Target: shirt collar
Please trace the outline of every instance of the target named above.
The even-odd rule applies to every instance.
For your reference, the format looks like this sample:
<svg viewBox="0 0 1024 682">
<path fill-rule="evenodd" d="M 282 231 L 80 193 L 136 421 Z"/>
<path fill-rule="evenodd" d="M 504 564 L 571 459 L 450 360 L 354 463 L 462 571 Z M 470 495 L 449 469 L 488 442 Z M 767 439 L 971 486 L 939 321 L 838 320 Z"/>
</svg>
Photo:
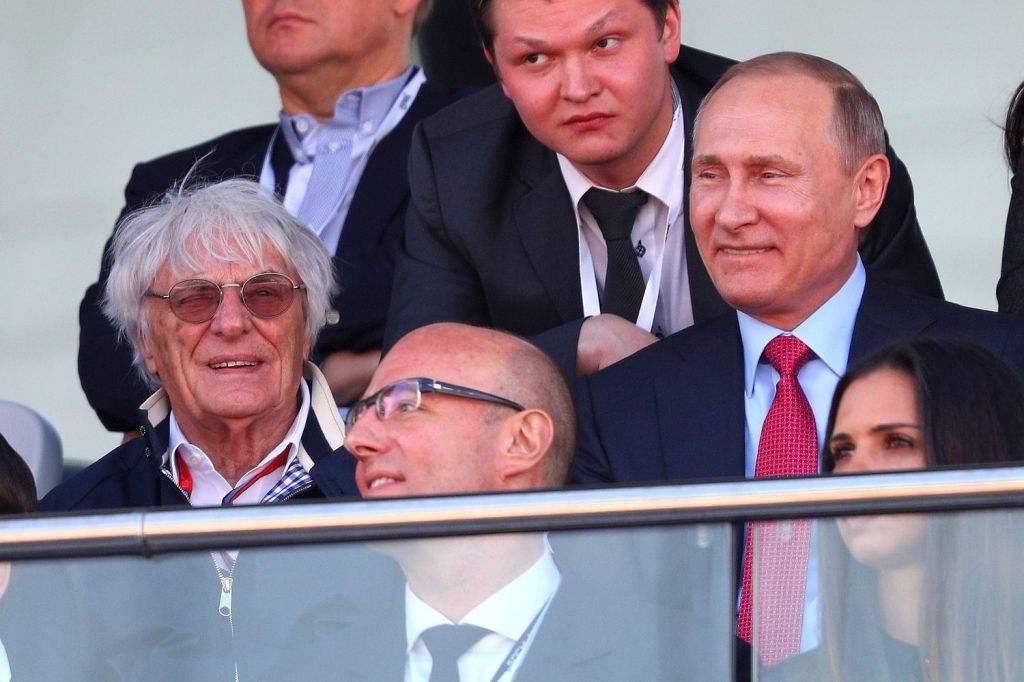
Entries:
<svg viewBox="0 0 1024 682">
<path fill-rule="evenodd" d="M 286 449 L 290 447 L 282 472 L 286 471 L 292 460 L 298 455 L 302 435 L 310 409 L 310 393 L 305 381 L 300 379 L 299 384 L 300 403 L 297 415 L 281 442 L 275 447 L 256 465 L 240 478 L 237 485 L 243 485 L 263 466 Z M 181 430 L 172 407 L 170 414 L 168 442 L 169 446 L 163 458 L 163 468 L 168 471 L 175 482 L 180 481 L 177 458 L 172 455 L 182 447 L 182 453 L 188 453 L 200 457 L 198 466 L 213 468 L 208 455 L 198 447 L 189 442 Z"/>
<path fill-rule="evenodd" d="M 683 170 L 685 139 L 682 110 L 674 83 L 672 83 L 674 107 L 670 129 L 657 154 L 634 185 L 621 191 L 640 189 L 670 207 L 674 202 L 674 189 L 681 193 L 681 185 L 677 181 Z M 582 173 L 564 155 L 556 154 L 557 161 L 578 216 L 580 203 L 584 194 L 592 187 L 607 189 L 595 184 Z"/>
<path fill-rule="evenodd" d="M 561 578 L 551 552 L 550 546 L 545 539 L 543 554 L 531 567 L 498 591 L 476 606 L 461 620 L 461 624 L 471 624 L 488 629 L 514 642 L 518 640 L 549 601 L 559 586 Z M 406 589 L 406 618 L 407 654 L 419 639 L 422 633 L 431 627 L 446 624 L 454 624 L 449 619 L 419 598 L 407 584 Z"/>
<path fill-rule="evenodd" d="M 753 394 L 755 373 L 765 348 L 772 339 L 781 334 L 789 334 L 797 337 L 807 345 L 836 375 L 841 376 L 845 373 L 849 356 L 850 343 L 857 314 L 864 291 L 866 276 L 864 267 L 858 254 L 854 270 L 841 288 L 809 317 L 791 332 L 780 330 L 764 323 L 742 312 L 737 311 L 738 322 L 743 346 L 745 394 L 749 399 Z"/>
<path fill-rule="evenodd" d="M 321 123 L 307 113 L 292 115 L 280 112 L 280 128 L 297 163 L 310 163 L 315 153 L 317 139 L 325 134 L 344 135 L 374 135 L 398 98 L 403 88 L 415 70 L 411 66 L 396 78 L 342 93 L 335 104 L 333 120 Z"/>
</svg>

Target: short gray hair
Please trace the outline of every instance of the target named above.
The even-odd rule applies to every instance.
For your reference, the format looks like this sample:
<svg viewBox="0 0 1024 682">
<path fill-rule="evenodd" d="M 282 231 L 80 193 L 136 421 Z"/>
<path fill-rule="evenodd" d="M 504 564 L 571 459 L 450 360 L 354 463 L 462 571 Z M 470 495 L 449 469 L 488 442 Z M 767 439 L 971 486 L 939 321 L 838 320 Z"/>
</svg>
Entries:
<svg viewBox="0 0 1024 682">
<path fill-rule="evenodd" d="M 154 204 L 131 213 L 117 227 L 110 253 L 112 264 L 103 299 L 103 311 L 122 337 L 132 343 L 136 368 L 149 384 L 157 385 L 157 380 L 146 369 L 139 342 L 149 334 L 149 318 L 142 298 L 161 268 L 166 264 L 174 276 L 201 268 L 199 256 L 220 263 L 244 261 L 260 264 L 268 248 L 275 250 L 306 287 L 305 296 L 301 296 L 305 315 L 305 335 L 311 347 L 324 324 L 336 286 L 332 260 L 322 243 L 310 229 L 288 213 L 269 191 L 251 180 L 231 179 L 219 183 L 172 187 Z"/>
<path fill-rule="evenodd" d="M 884 122 L 878 103 L 858 78 L 845 68 L 827 59 L 798 52 L 778 52 L 760 56 L 737 64 L 727 70 L 702 101 L 695 119 L 695 133 L 707 104 L 720 89 L 730 81 L 741 77 L 801 75 L 814 79 L 830 87 L 834 95 L 833 106 L 832 136 L 841 152 L 845 168 L 852 173 L 871 155 L 886 153 Z"/>
</svg>

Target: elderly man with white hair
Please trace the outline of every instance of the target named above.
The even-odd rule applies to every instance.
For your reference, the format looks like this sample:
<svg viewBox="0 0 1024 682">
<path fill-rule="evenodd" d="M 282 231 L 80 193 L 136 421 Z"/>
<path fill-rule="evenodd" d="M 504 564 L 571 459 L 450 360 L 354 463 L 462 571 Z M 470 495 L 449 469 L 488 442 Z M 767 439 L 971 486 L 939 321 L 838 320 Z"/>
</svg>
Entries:
<svg viewBox="0 0 1024 682">
<path fill-rule="evenodd" d="M 230 179 L 222 183 L 168 192 L 161 202 L 126 217 L 114 239 L 112 269 L 105 296 L 105 313 L 133 347 L 136 367 L 157 390 L 142 406 L 140 437 L 122 445 L 46 496 L 42 510 L 96 509 L 176 505 L 208 506 L 269 503 L 295 498 L 357 494 L 353 479 L 354 461 L 341 450 L 345 430 L 323 375 L 306 359 L 327 314 L 334 281 L 331 260 L 320 240 L 255 182 Z"/>
</svg>

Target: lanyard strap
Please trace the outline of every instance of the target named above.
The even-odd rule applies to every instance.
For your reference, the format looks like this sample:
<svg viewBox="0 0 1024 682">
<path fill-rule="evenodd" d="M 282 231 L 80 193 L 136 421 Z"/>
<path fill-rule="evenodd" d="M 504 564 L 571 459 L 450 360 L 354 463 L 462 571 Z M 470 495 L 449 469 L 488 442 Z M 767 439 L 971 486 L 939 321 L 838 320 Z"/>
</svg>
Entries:
<svg viewBox="0 0 1024 682">
<path fill-rule="evenodd" d="M 512 648 L 491 679 L 491 682 L 498 682 L 506 673 L 510 672 L 513 666 L 532 639 L 533 634 L 535 629 L 542 617 L 546 612 L 553 598 L 553 594 L 545 603 L 541 609 L 516 641 Z"/>
<path fill-rule="evenodd" d="M 285 465 L 289 449 L 286 449 L 263 467 L 247 482 L 242 486 L 234 488 L 225 495 L 222 501 L 222 506 L 231 506 L 237 498 L 259 480 Z M 179 478 L 178 485 L 190 500 L 193 490 L 193 479 L 187 464 L 182 456 L 176 452 L 176 460 Z"/>
</svg>

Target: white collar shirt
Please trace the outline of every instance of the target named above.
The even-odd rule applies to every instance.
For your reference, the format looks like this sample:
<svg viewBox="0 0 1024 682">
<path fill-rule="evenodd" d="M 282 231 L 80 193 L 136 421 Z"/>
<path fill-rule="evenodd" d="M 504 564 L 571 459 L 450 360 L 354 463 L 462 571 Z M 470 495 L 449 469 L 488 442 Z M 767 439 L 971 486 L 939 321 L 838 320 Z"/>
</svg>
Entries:
<svg viewBox="0 0 1024 682">
<path fill-rule="evenodd" d="M 638 261 L 646 283 L 644 296 L 637 321 L 638 326 L 664 336 L 694 324 L 686 261 L 684 233 L 685 224 L 684 170 L 686 142 L 682 108 L 677 102 L 669 132 L 658 153 L 633 186 L 621 191 L 644 190 L 650 199 L 638 210 L 632 232 L 632 239 L 638 254 Z M 599 227 L 582 199 L 584 194 L 595 185 L 559 153 L 557 159 L 570 196 L 577 222 L 580 277 L 584 317 L 600 314 L 600 298 L 603 291 L 607 265 L 607 247 Z"/>
<path fill-rule="evenodd" d="M 169 446 L 163 465 L 175 483 L 180 485 L 180 471 L 175 453 L 179 453 L 186 463 L 192 482 L 192 491 L 189 501 L 192 507 L 206 507 L 221 506 L 224 497 L 234 489 L 214 467 L 212 462 L 205 452 L 189 442 L 181 430 L 172 408 L 169 419 Z M 282 441 L 265 456 L 259 463 L 240 478 L 236 487 L 243 487 L 258 474 L 263 467 L 287 449 L 288 455 L 284 464 L 275 474 L 260 477 L 234 500 L 232 504 L 259 504 L 267 493 L 277 484 L 299 452 L 301 437 L 310 409 L 310 393 L 305 381 L 299 380 L 300 405 L 296 417 Z"/>
<path fill-rule="evenodd" d="M 521 651 L 500 679 L 510 681 L 525 658 L 545 612 L 560 584 L 561 577 L 551 553 L 550 547 L 545 540 L 545 549 L 540 558 L 527 570 L 471 610 L 460 622 L 485 628 L 492 631 L 469 649 L 458 661 L 459 679 L 463 682 L 490 682 L 524 634 L 528 634 Z M 405 599 L 407 652 L 404 682 L 428 682 L 432 663 L 429 652 L 419 636 L 428 629 L 437 625 L 454 624 L 449 619 L 421 600 L 407 585 Z"/>
<path fill-rule="evenodd" d="M 793 335 L 805 343 L 816 355 L 798 372 L 798 381 L 814 413 L 819 453 L 823 444 L 827 419 L 836 385 L 846 371 L 856 318 L 863 295 L 866 280 L 865 269 L 858 255 L 855 269 L 841 288 L 809 317 L 791 332 L 776 329 L 741 312 L 737 313 L 743 348 L 744 368 L 745 438 L 745 474 L 747 478 L 754 478 L 757 453 L 762 427 L 775 395 L 779 374 L 761 355 L 770 340 L 781 334 Z M 820 634 L 820 611 L 816 541 L 816 535 L 812 533 L 807 579 L 801 646 L 801 652 L 818 646 Z"/>
</svg>

